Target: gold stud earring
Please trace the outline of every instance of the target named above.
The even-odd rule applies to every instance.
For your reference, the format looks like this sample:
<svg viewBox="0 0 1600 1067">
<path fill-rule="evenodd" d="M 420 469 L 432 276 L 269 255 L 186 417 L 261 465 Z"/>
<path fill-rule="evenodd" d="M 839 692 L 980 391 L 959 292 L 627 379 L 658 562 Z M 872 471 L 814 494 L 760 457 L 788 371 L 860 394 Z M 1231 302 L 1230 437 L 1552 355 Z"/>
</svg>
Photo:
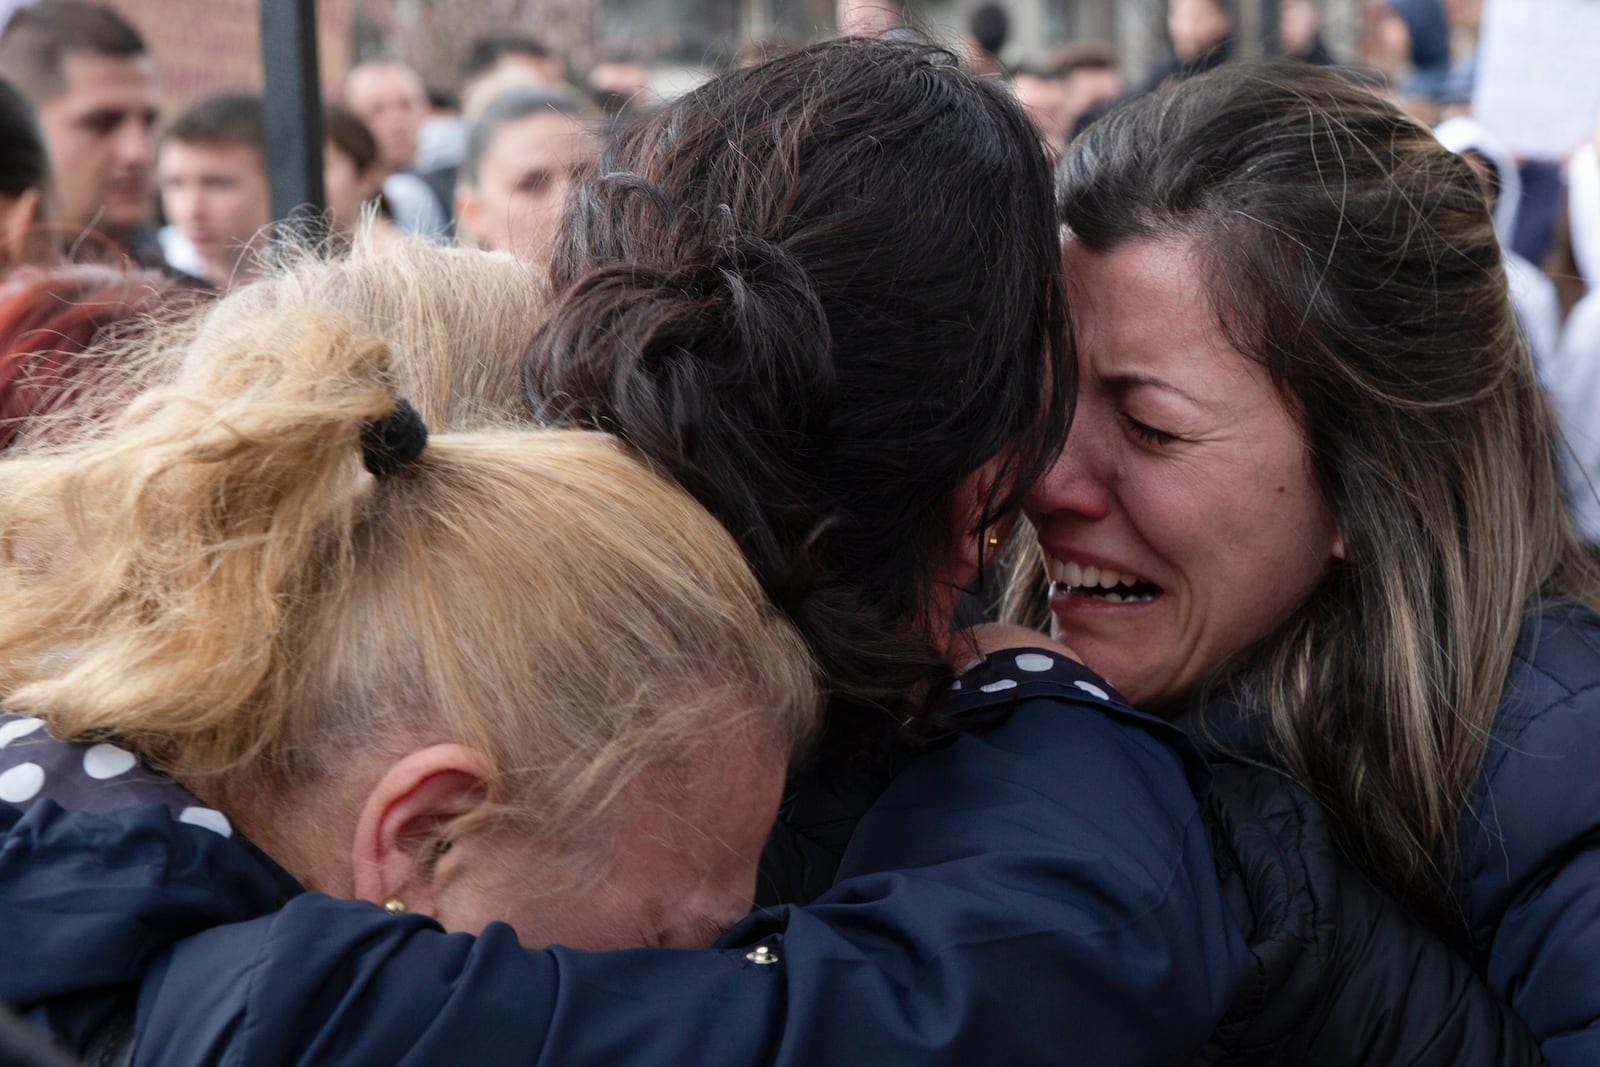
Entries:
<svg viewBox="0 0 1600 1067">
<path fill-rule="evenodd" d="M 991 547 L 999 546 L 1000 540 L 998 536 L 990 535 L 987 540 L 988 545 Z"/>
<path fill-rule="evenodd" d="M 405 903 L 397 897 L 390 897 L 384 902 L 383 907 L 386 912 L 391 915 L 396 915 L 405 913 L 407 909 Z"/>
</svg>

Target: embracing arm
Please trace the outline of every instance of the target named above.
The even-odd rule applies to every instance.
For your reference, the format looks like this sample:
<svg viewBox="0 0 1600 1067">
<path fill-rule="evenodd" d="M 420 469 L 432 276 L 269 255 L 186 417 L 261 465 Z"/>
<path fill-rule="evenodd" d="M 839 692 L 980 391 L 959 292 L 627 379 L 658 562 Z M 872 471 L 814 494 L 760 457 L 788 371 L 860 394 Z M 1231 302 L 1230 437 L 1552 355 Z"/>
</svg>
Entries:
<svg viewBox="0 0 1600 1067">
<path fill-rule="evenodd" d="M 1014 704 L 1011 718 L 923 757 L 901 775 L 859 825 L 836 886 L 813 905 L 752 915 L 711 951 L 523 951 L 498 924 L 478 938 L 441 934 L 426 918 L 385 916 L 368 906 L 313 896 L 296 899 L 278 915 L 207 932 L 178 945 L 148 980 L 139 1015 L 143 1035 L 171 1035 L 209 998 L 204 1054 L 186 1059 L 170 1047 L 140 1047 L 156 1063 L 202 1062 L 244 1034 L 273 1062 L 656 1064 L 993 1063 L 1169 1064 L 1186 1060 L 1221 1018 L 1245 964 L 1244 950 L 1217 882 L 1191 782 L 1204 776 L 1171 728 L 1128 710 L 1085 671 L 1076 682 L 1029 676 L 994 658 L 1001 670 L 964 677 L 954 705 Z"/>
</svg>

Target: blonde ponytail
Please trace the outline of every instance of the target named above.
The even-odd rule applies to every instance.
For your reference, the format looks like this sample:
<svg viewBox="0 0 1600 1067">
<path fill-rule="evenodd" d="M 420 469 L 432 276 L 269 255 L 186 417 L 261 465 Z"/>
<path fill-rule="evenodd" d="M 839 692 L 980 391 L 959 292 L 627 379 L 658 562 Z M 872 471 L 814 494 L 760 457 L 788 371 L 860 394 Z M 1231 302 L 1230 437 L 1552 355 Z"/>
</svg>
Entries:
<svg viewBox="0 0 1600 1067">
<path fill-rule="evenodd" d="M 220 305 L 190 344 L 175 381 L 136 400 L 107 435 L 79 450 L 23 456 L 7 464 L 0 490 L 8 586 L 0 619 L 0 690 L 12 711 L 48 712 L 57 730 L 71 736 L 111 731 L 155 758 L 181 760 L 193 745 L 209 750 L 208 762 L 236 763 L 273 744 L 284 725 L 259 716 L 250 730 L 218 730 L 248 708 L 276 706 L 269 694 L 286 676 L 284 660 L 304 653 L 289 640 L 294 616 L 316 598 L 327 566 L 336 566 L 371 479 L 360 468 L 361 429 L 394 407 L 387 350 L 331 315 L 290 315 L 234 322 Z"/>
</svg>

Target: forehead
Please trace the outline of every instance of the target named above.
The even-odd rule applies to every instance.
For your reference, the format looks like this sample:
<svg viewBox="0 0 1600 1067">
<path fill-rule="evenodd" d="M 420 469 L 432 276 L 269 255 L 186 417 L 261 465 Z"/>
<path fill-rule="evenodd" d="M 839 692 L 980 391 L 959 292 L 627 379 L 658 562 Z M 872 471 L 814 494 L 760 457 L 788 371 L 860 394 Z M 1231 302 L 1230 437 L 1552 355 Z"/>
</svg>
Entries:
<svg viewBox="0 0 1600 1067">
<path fill-rule="evenodd" d="M 570 162 L 597 147 L 593 136 L 582 121 L 576 116 L 553 111 L 540 111 L 503 124 L 495 130 L 485 151 L 485 163 L 520 167 L 547 161 L 552 165 Z"/>
<path fill-rule="evenodd" d="M 383 66 L 360 69 L 351 75 L 346 87 L 347 102 L 355 109 L 425 100 L 426 90 L 419 74 L 402 67 Z"/>
<path fill-rule="evenodd" d="M 1063 242 L 1063 261 L 1073 333 L 1086 365 L 1103 375 L 1146 374 L 1183 385 L 1193 395 L 1228 396 L 1248 380 L 1252 392 L 1270 394 L 1278 403 L 1293 407 L 1293 400 L 1281 394 L 1258 361 L 1239 349 L 1219 318 L 1219 308 L 1209 287 L 1212 271 L 1195 241 L 1187 238 L 1127 241 L 1106 252 L 1095 252 L 1068 236 Z"/>
<path fill-rule="evenodd" d="M 1188 238 L 1126 240 L 1105 251 L 1093 250 L 1067 232 L 1063 239 L 1063 269 L 1070 296 L 1069 309 L 1075 316 L 1161 334 L 1171 334 L 1175 328 L 1186 334 L 1216 326 L 1205 281 L 1206 266 L 1194 242 Z M 1172 320 L 1173 312 L 1181 313 L 1181 318 Z"/>
<path fill-rule="evenodd" d="M 68 51 L 62 59 L 62 91 L 44 106 L 79 112 L 109 108 L 124 110 L 142 110 L 153 108 L 156 94 L 153 64 L 148 56 L 128 57 L 111 57 L 89 53 Z"/>
<path fill-rule="evenodd" d="M 169 140 L 161 145 L 158 169 L 164 174 L 209 174 L 231 176 L 242 176 L 254 173 L 265 175 L 265 164 L 258 149 L 252 145 L 243 143 L 203 144 Z"/>
</svg>

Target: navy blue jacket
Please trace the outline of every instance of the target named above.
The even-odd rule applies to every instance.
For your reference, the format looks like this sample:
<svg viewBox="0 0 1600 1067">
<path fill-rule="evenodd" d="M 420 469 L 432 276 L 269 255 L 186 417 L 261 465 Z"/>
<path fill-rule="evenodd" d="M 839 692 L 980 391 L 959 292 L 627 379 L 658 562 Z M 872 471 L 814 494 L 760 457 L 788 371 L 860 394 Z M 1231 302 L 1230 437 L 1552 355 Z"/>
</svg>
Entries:
<svg viewBox="0 0 1600 1067">
<path fill-rule="evenodd" d="M 1548 603 L 1525 623 L 1493 727 L 1490 744 L 1463 823 L 1462 860 L 1457 889 L 1468 922 L 1474 961 L 1489 983 L 1527 1021 L 1551 1064 L 1590 1067 L 1600 1063 L 1600 616 L 1585 607 Z"/>
<path fill-rule="evenodd" d="M 1056 656 L 997 653 L 963 677 L 946 711 L 970 716 L 1008 705 L 1011 716 L 913 761 L 859 823 L 833 889 L 809 906 L 768 909 L 742 922 L 712 951 L 521 949 L 508 926 L 493 924 L 481 936 L 447 935 L 422 915 L 389 916 L 373 905 L 284 890 L 280 871 L 243 842 L 179 820 L 172 804 L 149 803 L 99 812 L 68 811 L 45 797 L 0 808 L 0 993 L 78 1048 L 120 993 L 137 989 L 138 1063 L 815 1064 L 1172 1064 L 1187 1061 L 1223 1015 L 1247 965 L 1244 946 L 1218 885 L 1197 799 L 1207 773 L 1181 732 L 1130 709 L 1100 679 Z"/>
</svg>

